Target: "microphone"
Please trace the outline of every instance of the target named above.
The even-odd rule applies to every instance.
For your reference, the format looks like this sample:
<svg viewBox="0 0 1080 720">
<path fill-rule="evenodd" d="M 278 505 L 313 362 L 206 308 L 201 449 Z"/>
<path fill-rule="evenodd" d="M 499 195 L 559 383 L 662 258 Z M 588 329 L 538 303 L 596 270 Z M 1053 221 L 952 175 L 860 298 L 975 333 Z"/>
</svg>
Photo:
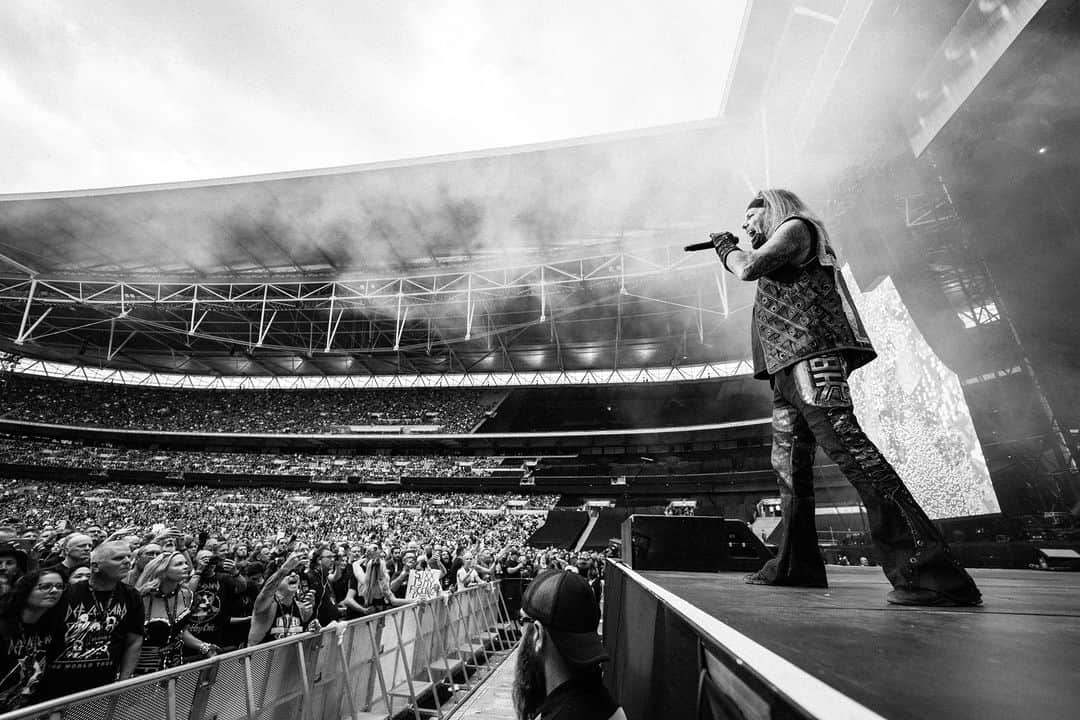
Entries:
<svg viewBox="0 0 1080 720">
<path fill-rule="evenodd" d="M 713 249 L 717 246 L 714 243 L 718 240 L 724 240 L 725 243 L 730 242 L 737 243 L 738 239 L 729 232 L 723 232 L 719 233 L 710 233 L 710 241 L 705 241 L 684 246 L 684 252 L 693 252 L 703 250 Z"/>
<path fill-rule="evenodd" d="M 684 252 L 694 252 L 704 250 L 709 250 L 714 248 L 713 241 L 705 241 L 684 246 Z"/>
</svg>

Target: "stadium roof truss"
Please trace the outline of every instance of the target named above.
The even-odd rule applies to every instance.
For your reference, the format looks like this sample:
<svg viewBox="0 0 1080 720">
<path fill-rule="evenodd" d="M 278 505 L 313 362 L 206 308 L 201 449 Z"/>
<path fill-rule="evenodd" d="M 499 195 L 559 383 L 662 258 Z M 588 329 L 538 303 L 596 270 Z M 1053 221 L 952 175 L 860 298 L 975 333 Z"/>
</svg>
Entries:
<svg viewBox="0 0 1080 720">
<path fill-rule="evenodd" d="M 349 280 L 154 282 L 0 276 L 0 323 L 7 352 L 28 356 L 17 365 L 21 371 L 84 379 L 166 385 L 248 387 L 480 386 L 695 380 L 747 372 L 740 356 L 725 356 L 722 338 L 734 305 L 728 282 L 710 255 L 687 254 L 668 246 L 631 252 L 614 252 L 578 259 L 491 269 Z M 735 301 L 743 308 L 750 302 L 744 289 Z M 70 363 L 72 355 L 91 362 Z"/>
</svg>

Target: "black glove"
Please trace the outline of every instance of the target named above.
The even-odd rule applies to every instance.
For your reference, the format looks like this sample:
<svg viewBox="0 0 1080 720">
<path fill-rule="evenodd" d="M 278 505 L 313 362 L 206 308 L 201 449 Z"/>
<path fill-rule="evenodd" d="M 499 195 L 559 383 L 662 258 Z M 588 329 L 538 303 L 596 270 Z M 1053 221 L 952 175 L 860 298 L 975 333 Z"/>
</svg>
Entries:
<svg viewBox="0 0 1080 720">
<path fill-rule="evenodd" d="M 710 234 L 710 238 L 719 257 L 726 270 L 731 271 L 727 264 L 727 258 L 730 253 L 738 248 L 739 239 L 730 232 L 724 232 Z"/>
</svg>

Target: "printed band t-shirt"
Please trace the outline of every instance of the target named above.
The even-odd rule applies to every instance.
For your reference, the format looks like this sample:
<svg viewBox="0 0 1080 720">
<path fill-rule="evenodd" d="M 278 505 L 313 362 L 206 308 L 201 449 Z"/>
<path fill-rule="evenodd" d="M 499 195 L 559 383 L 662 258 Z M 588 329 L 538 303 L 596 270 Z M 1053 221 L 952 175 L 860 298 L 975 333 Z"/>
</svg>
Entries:
<svg viewBox="0 0 1080 720">
<path fill-rule="evenodd" d="M 64 626 L 58 612 L 47 612 L 37 623 L 25 624 L 17 620 L 13 622 L 0 619 L 0 713 L 5 713 L 25 706 L 37 701 L 36 695 L 49 663 L 61 649 L 63 644 Z"/>
<path fill-rule="evenodd" d="M 68 588 L 63 610 L 64 632 L 64 646 L 51 668 L 49 685 L 58 677 L 63 677 L 63 692 L 70 693 L 100 684 L 101 679 L 118 673 L 129 634 L 142 635 L 144 620 L 143 605 L 136 591 L 122 582 L 109 592 L 92 590 L 89 583 L 76 583 Z"/>
<path fill-rule="evenodd" d="M 282 605 L 275 597 L 274 618 L 269 627 L 267 634 L 261 642 L 268 642 L 303 633 L 305 630 L 301 613 L 294 599 L 287 605 Z"/>
<path fill-rule="evenodd" d="M 201 580 L 195 592 L 189 628 L 190 632 L 202 641 L 220 645 L 225 645 L 225 633 L 229 623 L 229 612 L 235 592 L 233 580 L 229 575 L 219 572 Z"/>
</svg>

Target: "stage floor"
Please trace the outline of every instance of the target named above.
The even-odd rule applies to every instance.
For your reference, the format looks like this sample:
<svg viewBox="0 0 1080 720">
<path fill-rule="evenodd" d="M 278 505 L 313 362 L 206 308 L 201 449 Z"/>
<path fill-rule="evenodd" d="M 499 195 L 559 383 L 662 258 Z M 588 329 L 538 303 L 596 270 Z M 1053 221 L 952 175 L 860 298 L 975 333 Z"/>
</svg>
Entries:
<svg viewBox="0 0 1080 720">
<path fill-rule="evenodd" d="M 983 593 L 984 606 L 974 608 L 916 608 L 887 605 L 884 597 L 891 588 L 879 568 L 828 566 L 830 588 L 822 590 L 752 586 L 742 583 L 743 573 L 641 572 L 642 576 L 712 616 L 878 714 L 890 719 L 1080 718 L 1080 573 L 977 569 L 970 571 Z"/>
</svg>

